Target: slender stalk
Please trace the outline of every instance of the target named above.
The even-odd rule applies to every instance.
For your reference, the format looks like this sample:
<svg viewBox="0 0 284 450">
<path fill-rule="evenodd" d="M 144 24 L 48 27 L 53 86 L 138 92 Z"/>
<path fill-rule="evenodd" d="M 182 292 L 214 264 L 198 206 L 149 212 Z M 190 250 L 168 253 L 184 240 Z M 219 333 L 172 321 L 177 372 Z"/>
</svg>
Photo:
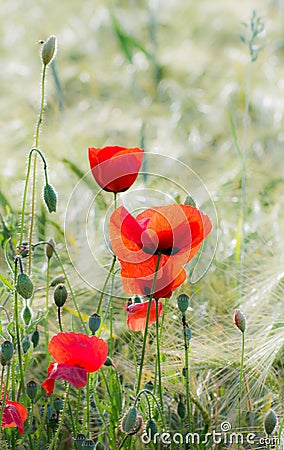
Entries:
<svg viewBox="0 0 284 450">
<path fill-rule="evenodd" d="M 183 334 L 184 341 L 185 363 L 185 373 L 186 395 L 187 417 L 188 431 L 190 434 L 191 430 L 191 405 L 190 386 L 190 373 L 188 352 L 189 346 L 188 348 L 187 328 L 188 326 L 186 322 L 185 312 L 182 316 Z"/>
<path fill-rule="evenodd" d="M 107 276 L 104 283 L 101 294 L 98 305 L 96 313 L 99 315 L 100 315 L 100 312 L 104 295 L 105 294 L 105 290 L 111 276 L 116 262 L 116 257 L 114 254 L 112 264 L 110 268 Z"/>
<path fill-rule="evenodd" d="M 149 300 L 146 318 L 146 323 L 144 333 L 143 344 L 141 358 L 139 372 L 137 385 L 136 394 L 137 396 L 139 392 L 141 385 L 143 369 L 145 355 L 147 338 L 150 313 L 152 302 L 154 292 L 158 273 L 160 263 L 162 255 L 159 251 L 157 258 L 157 260 L 153 281 L 150 296 L 149 295 Z"/>
<path fill-rule="evenodd" d="M 89 439 L 90 429 L 90 375 L 88 372 L 87 377 L 86 396 L 86 434 Z"/>
<path fill-rule="evenodd" d="M 279 428 L 277 436 L 276 446 L 275 450 L 279 450 L 279 444 L 281 441 L 282 432 L 284 424 L 284 417 L 283 417 L 281 422 Z"/>
<path fill-rule="evenodd" d="M 79 420 L 79 413 L 81 409 L 81 403 L 82 393 L 82 389 L 79 388 L 78 391 L 77 399 L 77 403 L 75 415 L 75 426 L 78 431 L 80 429 Z"/>
<path fill-rule="evenodd" d="M 47 262 L 46 281 L 45 302 L 45 312 L 46 316 L 45 321 L 45 335 L 46 351 L 47 363 L 49 366 L 50 359 L 50 355 L 48 351 L 49 337 L 49 327 L 48 323 L 49 307 L 49 294 L 50 274 L 50 258 L 47 258 Z"/>
<path fill-rule="evenodd" d="M 58 320 L 59 326 L 60 331 L 63 332 L 63 330 L 61 318 L 61 309 L 59 306 L 57 309 Z"/>
<path fill-rule="evenodd" d="M 240 433 L 241 425 L 241 399 L 242 395 L 243 377 L 244 355 L 245 349 L 245 334 L 246 333 L 242 332 L 241 355 L 240 366 L 239 386 L 238 399 L 238 430 Z M 238 450 L 240 450 L 240 442 L 238 442 Z"/>
<path fill-rule="evenodd" d="M 70 385 L 69 383 L 66 392 L 66 394 L 63 408 L 61 418 L 61 420 L 58 427 L 53 439 L 48 448 L 48 450 L 55 450 L 58 443 L 58 438 L 61 431 L 62 426 L 63 426 L 66 409 L 66 408 L 68 404 L 68 399 L 70 391 Z"/>
<path fill-rule="evenodd" d="M 32 192 L 31 209 L 31 218 L 29 232 L 29 244 L 28 267 L 28 273 L 31 274 L 32 258 L 32 239 L 33 231 L 35 216 L 35 204 L 36 186 L 37 164 L 37 152 L 34 157 L 33 176 Z M 40 127 L 42 123 L 43 117 L 44 106 L 45 96 L 45 83 L 46 71 L 47 67 L 44 63 L 43 68 L 41 82 L 41 96 L 40 109 L 37 123 L 36 128 L 34 146 L 37 147 L 39 146 L 39 141 Z"/>
<path fill-rule="evenodd" d="M 24 377 L 22 363 L 22 351 L 20 339 L 19 319 L 18 302 L 18 293 L 16 287 L 14 290 L 14 329 L 16 330 L 16 334 L 17 348 L 19 365 L 20 377 L 20 387 L 19 391 L 21 391 L 25 397 L 25 392 Z M 17 260 L 21 260 L 17 258 L 15 261 L 14 276 L 14 277 L 15 286 L 17 282 L 18 270 Z"/>
<path fill-rule="evenodd" d="M 6 402 L 6 398 L 8 390 L 8 386 L 10 375 L 10 371 L 11 365 L 9 364 L 11 363 L 7 364 L 7 368 L 6 381 L 4 386 L 4 390 L 3 397 L 1 396 L 2 401 L 1 402 L 0 421 L 1 426 L 2 424 L 2 419 Z M 2 395 L 2 382 L 1 384 L 1 393 Z M 2 374 L 3 375 L 3 371 L 4 369 L 3 367 Z M 3 376 L 2 377 L 3 380 Z M 1 428 L 2 430 L 2 427 Z"/>
<path fill-rule="evenodd" d="M 158 299 L 155 299 L 156 311 L 156 343 L 157 359 L 158 379 L 158 388 L 159 396 L 162 412 L 163 416 L 164 414 L 164 409 L 162 393 L 162 386 L 161 365 L 160 351 L 159 332 L 159 303 Z"/>
</svg>

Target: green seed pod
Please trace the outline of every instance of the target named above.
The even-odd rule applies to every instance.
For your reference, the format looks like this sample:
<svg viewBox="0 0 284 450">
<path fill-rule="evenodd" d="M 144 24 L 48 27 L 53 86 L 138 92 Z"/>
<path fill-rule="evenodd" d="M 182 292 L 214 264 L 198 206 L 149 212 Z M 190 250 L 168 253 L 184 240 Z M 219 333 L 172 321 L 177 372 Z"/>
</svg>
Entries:
<svg viewBox="0 0 284 450">
<path fill-rule="evenodd" d="M 33 343 L 34 348 L 36 348 L 39 342 L 39 331 L 36 329 L 32 334 L 31 338 L 31 342 Z"/>
<path fill-rule="evenodd" d="M 56 49 L 56 37 L 54 36 L 50 36 L 47 41 L 43 44 L 41 56 L 42 57 L 42 61 L 44 65 L 48 65 L 51 62 L 55 55 Z"/>
<path fill-rule="evenodd" d="M 146 432 L 149 438 L 149 439 L 153 440 L 155 436 L 158 432 L 158 428 L 156 423 L 153 419 L 149 419 L 146 424 Z"/>
<path fill-rule="evenodd" d="M 101 323 L 101 319 L 99 315 L 96 312 L 89 317 L 88 322 L 89 329 L 91 330 L 93 336 L 96 332 L 99 328 Z"/>
<path fill-rule="evenodd" d="M 56 212 L 57 198 L 57 197 L 56 193 L 54 189 L 50 184 L 46 184 L 44 187 L 43 198 L 49 213 Z"/>
<path fill-rule="evenodd" d="M 182 313 L 183 314 L 187 311 L 189 304 L 189 297 L 185 294 L 180 294 L 177 299 L 178 308 Z"/>
<path fill-rule="evenodd" d="M 34 288 L 33 284 L 29 277 L 24 273 L 20 273 L 18 276 L 16 288 L 18 293 L 25 299 L 29 299 L 32 296 Z"/>
<path fill-rule="evenodd" d="M 30 348 L 31 345 L 30 340 L 28 336 L 25 336 L 23 339 L 21 344 L 22 346 L 23 353 L 27 353 Z"/>
<path fill-rule="evenodd" d="M 246 319 L 243 313 L 238 309 L 236 309 L 234 315 L 234 323 L 239 330 L 243 333 L 245 332 L 246 328 Z"/>
<path fill-rule="evenodd" d="M 268 436 L 272 434 L 276 426 L 277 422 L 277 417 L 275 413 L 271 408 L 267 413 L 264 420 L 264 427 L 265 431 Z"/>
<path fill-rule="evenodd" d="M 6 363 L 10 363 L 9 362 L 12 358 L 13 357 L 14 347 L 13 343 L 7 340 L 3 342 L 1 346 L 1 357 L 3 357 Z"/>
<path fill-rule="evenodd" d="M 112 359 L 108 356 L 104 364 L 105 366 L 109 367 L 113 366 L 113 362 Z"/>
<path fill-rule="evenodd" d="M 186 415 L 186 408 L 184 403 L 180 400 L 178 404 L 177 409 L 178 416 L 182 419 L 184 419 Z"/>
<path fill-rule="evenodd" d="M 84 434 L 80 433 L 78 434 L 77 435 L 75 440 L 76 448 L 78 450 L 82 450 L 82 445 L 86 439 L 86 436 Z"/>
<path fill-rule="evenodd" d="M 61 284 L 58 284 L 54 292 L 54 301 L 57 307 L 62 307 L 65 303 L 67 299 L 68 295 L 65 285 Z"/>
<path fill-rule="evenodd" d="M 94 441 L 90 439 L 86 439 L 82 444 L 82 449 L 86 450 L 88 449 L 93 450 L 95 449 L 95 445 Z"/>
<path fill-rule="evenodd" d="M 51 259 L 54 253 L 55 243 L 53 239 L 54 238 L 50 238 L 48 242 L 52 245 L 47 244 L 45 248 L 46 257 L 49 259 Z"/>
<path fill-rule="evenodd" d="M 38 388 L 38 386 L 36 382 L 32 380 L 28 382 L 26 386 L 26 392 L 28 396 L 31 400 L 34 400 L 36 396 Z"/>
<path fill-rule="evenodd" d="M 57 397 L 58 398 L 55 398 L 53 402 L 53 406 L 56 412 L 60 412 L 63 408 L 63 400 L 61 398 Z"/>
<path fill-rule="evenodd" d="M 121 428 L 124 433 L 128 434 L 132 432 L 135 427 L 136 423 L 137 415 L 137 411 L 135 407 L 131 407 L 124 415 L 122 418 L 121 424 Z"/>
<path fill-rule="evenodd" d="M 21 314 L 22 319 L 25 325 L 28 326 L 30 324 L 32 317 L 32 311 L 27 304 L 22 311 Z"/>
<path fill-rule="evenodd" d="M 56 277 L 51 281 L 50 286 L 53 287 L 58 286 L 56 285 L 61 284 L 65 283 L 65 279 L 64 275 L 60 275 Z"/>
<path fill-rule="evenodd" d="M 97 442 L 96 447 L 95 446 L 96 450 L 105 450 L 105 449 L 104 445 L 100 442 Z"/>
</svg>

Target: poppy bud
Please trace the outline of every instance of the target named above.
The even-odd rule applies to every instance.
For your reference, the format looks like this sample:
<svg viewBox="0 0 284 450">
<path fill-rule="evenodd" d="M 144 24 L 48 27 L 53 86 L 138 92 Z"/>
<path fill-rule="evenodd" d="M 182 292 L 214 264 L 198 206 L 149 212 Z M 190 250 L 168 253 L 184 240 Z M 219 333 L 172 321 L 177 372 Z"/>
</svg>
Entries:
<svg viewBox="0 0 284 450">
<path fill-rule="evenodd" d="M 85 450 L 89 449 L 93 450 L 95 449 L 95 445 L 94 441 L 90 439 L 86 439 L 82 444 L 82 449 L 86 449 Z"/>
<path fill-rule="evenodd" d="M 57 397 L 58 398 L 55 398 L 53 402 L 53 406 L 56 412 L 60 412 L 63 408 L 63 400 L 61 398 Z"/>
<path fill-rule="evenodd" d="M 275 413 L 271 408 L 267 413 L 264 420 L 264 428 L 267 435 L 271 435 L 273 432 L 276 426 L 277 422 L 277 417 Z"/>
<path fill-rule="evenodd" d="M 113 366 L 113 362 L 112 359 L 108 356 L 104 364 L 105 366 L 109 367 Z"/>
<path fill-rule="evenodd" d="M 105 450 L 105 449 L 104 445 L 100 442 L 98 442 L 96 446 L 96 450 Z"/>
<path fill-rule="evenodd" d="M 58 308 L 62 307 L 65 303 L 67 299 L 68 295 L 65 285 L 61 284 L 58 284 L 54 292 L 54 301 L 56 305 Z"/>
<path fill-rule="evenodd" d="M 56 212 L 57 197 L 56 193 L 54 189 L 50 184 L 46 184 L 44 187 L 43 198 L 49 213 Z"/>
<path fill-rule="evenodd" d="M 142 303 L 141 297 L 139 295 L 135 295 L 133 302 L 133 303 L 137 304 L 138 303 Z"/>
<path fill-rule="evenodd" d="M 26 392 L 28 396 L 31 400 L 34 400 L 36 396 L 38 387 L 37 383 L 34 381 L 32 380 L 28 382 L 26 386 Z"/>
<path fill-rule="evenodd" d="M 234 323 L 239 330 L 243 333 L 245 332 L 246 328 L 246 318 L 242 312 L 238 309 L 236 309 L 234 315 Z"/>
<path fill-rule="evenodd" d="M 16 288 L 17 292 L 25 299 L 29 299 L 32 296 L 34 287 L 33 288 L 33 284 L 29 277 L 24 273 L 20 273 L 18 276 Z"/>
<path fill-rule="evenodd" d="M 178 308 L 182 313 L 183 314 L 187 311 L 189 304 L 189 297 L 185 294 L 180 294 L 177 299 Z"/>
<path fill-rule="evenodd" d="M 7 340 L 3 342 L 1 346 L 1 355 L 4 359 L 7 364 L 11 359 L 12 359 L 14 350 L 14 346 L 13 343 Z"/>
<path fill-rule="evenodd" d="M 91 330 L 93 336 L 96 332 L 99 328 L 101 323 L 101 319 L 99 315 L 96 312 L 89 317 L 88 322 L 89 329 Z"/>
<path fill-rule="evenodd" d="M 28 336 L 25 336 L 22 341 L 22 347 L 23 353 L 27 353 L 30 348 L 30 346 L 31 344 Z"/>
<path fill-rule="evenodd" d="M 186 411 L 185 404 L 180 400 L 178 404 L 177 409 L 178 416 L 182 419 L 184 419 L 186 414 Z"/>
<path fill-rule="evenodd" d="M 187 195 L 185 199 L 184 204 L 185 205 L 196 207 L 197 206 L 196 203 L 193 198 L 189 195 Z"/>
<path fill-rule="evenodd" d="M 34 348 L 36 348 L 39 342 L 39 331 L 36 329 L 32 334 L 31 338 L 31 342 L 33 343 Z"/>
<path fill-rule="evenodd" d="M 43 44 L 41 56 L 42 57 L 42 61 L 44 65 L 48 65 L 52 60 L 55 54 L 56 48 L 56 37 L 54 36 L 50 36 L 47 41 Z"/>
<path fill-rule="evenodd" d="M 52 245 L 47 244 L 45 249 L 46 257 L 49 259 L 51 259 L 54 253 L 55 243 L 53 239 L 54 238 L 50 238 L 48 242 Z"/>
<path fill-rule="evenodd" d="M 26 305 L 24 309 L 22 311 L 21 316 L 22 314 L 22 319 L 25 325 L 28 326 L 32 318 L 32 312 L 28 305 Z"/>
<path fill-rule="evenodd" d="M 84 434 L 80 433 L 78 434 L 77 435 L 75 441 L 76 445 L 76 449 L 78 450 L 82 450 L 82 445 L 86 439 L 86 436 Z"/>
<path fill-rule="evenodd" d="M 127 434 L 131 434 L 134 428 L 135 428 L 137 416 L 137 411 L 135 407 L 131 407 L 124 415 L 121 422 L 121 428 L 123 432 Z"/>
<path fill-rule="evenodd" d="M 56 285 L 61 284 L 65 282 L 65 278 L 64 275 L 60 275 L 56 277 L 51 281 L 50 286 L 53 287 L 58 286 Z"/>
<path fill-rule="evenodd" d="M 148 435 L 149 439 L 153 440 L 155 435 L 158 433 L 158 428 L 156 423 L 153 419 L 149 419 L 146 424 L 146 434 Z"/>
</svg>

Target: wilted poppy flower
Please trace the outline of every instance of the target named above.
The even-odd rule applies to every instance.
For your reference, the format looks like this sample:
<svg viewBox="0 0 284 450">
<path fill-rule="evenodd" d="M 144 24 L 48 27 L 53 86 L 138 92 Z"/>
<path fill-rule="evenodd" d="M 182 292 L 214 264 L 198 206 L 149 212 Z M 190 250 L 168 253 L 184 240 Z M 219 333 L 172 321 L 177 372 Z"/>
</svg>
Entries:
<svg viewBox="0 0 284 450">
<path fill-rule="evenodd" d="M 127 307 L 127 324 L 130 330 L 135 331 L 141 331 L 145 329 L 146 323 L 146 319 L 149 302 L 148 301 L 141 303 L 136 303 L 132 304 Z M 153 300 L 150 308 L 150 312 L 148 325 L 150 325 L 156 321 L 156 305 L 154 300 Z M 158 316 L 162 316 L 162 304 L 159 300 L 158 305 Z"/>
<path fill-rule="evenodd" d="M 17 427 L 20 434 L 22 435 L 24 431 L 24 423 L 28 417 L 28 413 L 25 407 L 20 403 L 7 400 L 6 400 L 3 412 L 2 421 L 2 428 L 15 427 Z"/>
<path fill-rule="evenodd" d="M 48 368 L 48 376 L 42 385 L 49 396 L 53 391 L 56 379 L 62 379 L 69 382 L 76 387 L 80 388 L 85 386 L 87 382 L 87 373 L 94 372 L 98 370 L 103 365 L 106 360 L 108 351 L 108 345 L 104 340 L 95 336 L 89 336 L 84 334 L 71 332 L 61 332 L 52 338 L 47 349 L 57 362 L 51 362 Z"/>
<path fill-rule="evenodd" d="M 155 207 L 145 210 L 135 218 L 123 207 L 116 209 L 110 219 L 110 238 L 112 247 L 121 264 L 121 275 L 125 292 L 146 295 L 150 295 L 159 254 L 160 260 L 154 292 L 154 298 L 170 297 L 173 291 L 185 280 L 186 276 L 183 266 L 191 260 L 200 249 L 203 241 L 209 233 L 212 227 L 209 217 L 193 206 L 175 204 L 167 206 Z"/>
<path fill-rule="evenodd" d="M 88 151 L 89 160 L 93 175 L 96 181 L 104 190 L 116 193 L 126 191 L 135 181 L 142 164 L 144 150 L 139 148 L 129 148 L 117 146 L 108 146 L 103 148 L 89 148 Z"/>
</svg>

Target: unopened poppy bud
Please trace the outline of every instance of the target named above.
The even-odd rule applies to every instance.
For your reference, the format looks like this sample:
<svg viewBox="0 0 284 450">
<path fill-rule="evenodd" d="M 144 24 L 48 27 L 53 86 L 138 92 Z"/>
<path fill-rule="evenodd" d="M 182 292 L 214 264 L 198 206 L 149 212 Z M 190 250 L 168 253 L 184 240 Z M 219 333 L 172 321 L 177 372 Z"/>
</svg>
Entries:
<svg viewBox="0 0 284 450">
<path fill-rule="evenodd" d="M 105 450 L 105 449 L 104 445 L 100 442 L 97 442 L 96 447 L 95 446 L 96 450 Z"/>
<path fill-rule="evenodd" d="M 32 380 L 28 382 L 26 386 L 26 392 L 28 396 L 31 400 L 34 400 L 36 396 L 38 388 L 38 386 L 36 382 Z"/>
<path fill-rule="evenodd" d="M 54 292 L 54 301 L 56 305 L 58 308 L 62 307 L 65 303 L 67 299 L 68 295 L 65 285 L 61 284 L 58 284 Z"/>
<path fill-rule="evenodd" d="M 83 447 L 82 446 L 83 442 L 86 440 L 86 436 L 84 434 L 80 433 L 78 434 L 77 435 L 75 441 L 76 445 L 76 449 L 78 450 L 82 450 Z"/>
<path fill-rule="evenodd" d="M 135 428 L 137 416 L 137 411 L 135 407 L 131 407 L 124 415 L 121 422 L 121 428 L 123 432 L 127 434 L 131 434 L 134 428 Z"/>
<path fill-rule="evenodd" d="M 24 273 L 20 273 L 18 276 L 16 288 L 18 293 L 25 299 L 29 299 L 32 296 L 34 287 L 32 282 L 28 276 L 28 275 Z"/>
<path fill-rule="evenodd" d="M 133 303 L 137 304 L 138 303 L 142 303 L 141 297 L 139 295 L 135 295 L 133 302 Z"/>
<path fill-rule="evenodd" d="M 13 343 L 7 340 L 3 342 L 1 346 L 1 355 L 4 359 L 7 364 L 11 359 L 12 359 L 14 350 L 14 346 Z"/>
<path fill-rule="evenodd" d="M 56 193 L 54 189 L 50 184 L 46 184 L 44 187 L 43 198 L 49 213 L 56 212 L 57 198 L 57 197 Z"/>
<path fill-rule="evenodd" d="M 193 198 L 189 195 L 187 195 L 185 199 L 184 204 L 185 205 L 196 207 L 197 206 L 196 203 Z"/>
<path fill-rule="evenodd" d="M 31 338 L 31 342 L 33 343 L 34 348 L 36 348 L 39 342 L 39 331 L 36 329 L 32 334 Z"/>
<path fill-rule="evenodd" d="M 48 65 L 52 60 L 55 54 L 56 48 L 56 37 L 52 35 L 52 36 L 49 37 L 47 41 L 43 44 L 41 56 L 42 57 L 42 61 L 44 65 Z"/>
<path fill-rule="evenodd" d="M 30 348 L 31 345 L 30 340 L 28 336 L 25 336 L 22 341 L 22 347 L 23 353 L 27 353 Z"/>
<path fill-rule="evenodd" d="M 60 412 L 63 408 L 63 400 L 61 398 L 57 397 L 58 398 L 55 398 L 53 402 L 53 406 L 56 412 Z"/>
<path fill-rule="evenodd" d="M 113 362 L 112 359 L 108 356 L 104 364 L 105 366 L 109 367 L 113 366 Z"/>
<path fill-rule="evenodd" d="M 49 259 L 51 259 L 54 253 L 55 243 L 53 239 L 54 238 L 50 238 L 48 242 L 52 245 L 47 244 L 45 249 L 46 257 Z"/>
<path fill-rule="evenodd" d="M 88 322 L 89 329 L 91 330 L 93 336 L 96 332 L 99 328 L 101 323 L 101 319 L 99 315 L 96 312 L 89 317 Z"/>
<path fill-rule="evenodd" d="M 95 449 L 95 445 L 94 441 L 90 439 L 86 439 L 82 444 L 82 449 L 86 450 L 89 449 L 93 450 Z"/>
<path fill-rule="evenodd" d="M 50 286 L 53 287 L 58 286 L 56 285 L 61 284 L 65 282 L 65 278 L 64 275 L 60 275 L 56 277 L 51 281 Z"/>
<path fill-rule="evenodd" d="M 243 313 L 238 309 L 236 309 L 234 315 L 234 323 L 239 330 L 243 333 L 245 332 L 246 328 L 246 319 Z"/>
<path fill-rule="evenodd" d="M 276 426 L 277 422 L 277 417 L 275 413 L 271 408 L 267 413 L 264 420 L 264 428 L 267 435 L 271 435 L 273 432 Z"/>
<path fill-rule="evenodd" d="M 146 433 L 149 438 L 149 439 L 153 440 L 155 435 L 158 433 L 158 428 L 156 423 L 153 419 L 149 419 L 146 424 Z"/>
<path fill-rule="evenodd" d="M 185 294 L 180 294 L 177 299 L 178 308 L 182 313 L 183 314 L 187 311 L 189 304 L 189 297 Z"/>
<path fill-rule="evenodd" d="M 186 411 L 185 404 L 180 400 L 178 404 L 177 409 L 178 416 L 182 419 L 184 419 L 186 414 Z"/>
<path fill-rule="evenodd" d="M 22 311 L 21 315 L 22 317 L 22 319 L 25 325 L 28 326 L 32 318 L 32 311 L 27 304 Z"/>
</svg>

